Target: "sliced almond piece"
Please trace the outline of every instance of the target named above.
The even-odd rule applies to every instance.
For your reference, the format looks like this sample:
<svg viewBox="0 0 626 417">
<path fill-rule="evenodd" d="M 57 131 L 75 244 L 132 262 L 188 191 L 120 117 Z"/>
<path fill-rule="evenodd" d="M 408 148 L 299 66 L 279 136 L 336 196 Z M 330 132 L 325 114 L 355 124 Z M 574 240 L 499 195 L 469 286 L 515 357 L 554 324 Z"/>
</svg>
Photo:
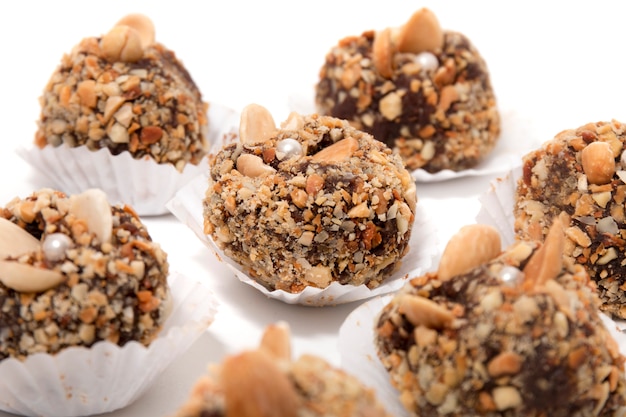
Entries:
<svg viewBox="0 0 626 417">
<path fill-rule="evenodd" d="M 59 272 L 52 270 L 42 269 L 26 264 L 22 264 L 12 261 L 3 261 L 0 261 L 0 281 L 7 287 L 19 292 L 26 293 L 30 293 L 43 292 L 60 284 L 65 280 L 65 276 Z"/>
<path fill-rule="evenodd" d="M 390 78 L 393 74 L 393 56 L 395 52 L 391 37 L 391 29 L 387 28 L 376 33 L 375 36 L 372 47 L 372 54 L 374 66 L 381 76 L 385 78 Z"/>
<path fill-rule="evenodd" d="M 106 193 L 99 189 L 89 189 L 80 194 L 70 196 L 70 203 L 69 212 L 74 215 L 77 219 L 82 219 L 86 221 L 89 231 L 95 234 L 101 244 L 109 242 L 112 236 L 112 231 L 113 225 L 111 209 Z"/>
<path fill-rule="evenodd" d="M 261 143 L 270 139 L 277 131 L 276 125 L 272 116 L 266 108 L 257 104 L 250 104 L 242 110 L 240 121 L 239 135 L 241 143 L 249 145 Z"/>
<path fill-rule="evenodd" d="M 399 31 L 397 41 L 397 49 L 402 52 L 420 53 L 426 51 L 434 52 L 443 47 L 444 41 L 444 36 L 443 31 L 435 14 L 430 10 L 426 8 L 422 8 L 413 14 L 409 20 Z"/>
<path fill-rule="evenodd" d="M 501 241 L 499 233 L 494 227 L 480 224 L 463 226 L 450 240 L 446 246 L 441 258 L 438 270 L 438 276 L 440 280 L 445 281 L 470 270 L 494 258 L 501 253 Z"/>
<path fill-rule="evenodd" d="M 289 326 L 285 321 L 281 321 L 275 324 L 267 326 L 263 334 L 260 344 L 260 349 L 264 350 L 277 359 L 285 360 L 289 361 L 291 358 L 291 354 L 290 331 Z"/>
<path fill-rule="evenodd" d="M 276 171 L 274 168 L 264 163 L 263 159 L 258 156 L 250 154 L 241 154 L 237 159 L 236 166 L 237 170 L 242 174 L 249 177 L 259 177 L 270 174 Z"/>
<path fill-rule="evenodd" d="M 225 359 L 220 374 L 221 383 L 224 393 L 227 417 L 296 417 L 299 403 L 299 398 L 287 375 L 282 372 L 272 357 L 263 351 L 248 351 Z"/>
<path fill-rule="evenodd" d="M 337 142 L 321 150 L 312 156 L 312 161 L 316 162 L 337 163 L 346 160 L 354 154 L 359 147 L 358 141 L 352 137 L 348 137 Z"/>
<path fill-rule="evenodd" d="M 127 26 L 136 30 L 139 35 L 142 47 L 145 48 L 151 45 L 155 42 L 155 28 L 151 19 L 142 14 L 129 14 L 118 21 L 115 26 Z"/>
<path fill-rule="evenodd" d="M 563 225 L 558 217 L 556 218 L 551 226 L 544 242 L 541 247 L 532 256 L 524 268 L 524 279 L 523 286 L 527 290 L 546 283 L 549 280 L 557 277 L 563 267 L 563 254 L 565 243 L 565 233 Z"/>
<path fill-rule="evenodd" d="M 0 258 L 15 257 L 25 254 L 39 251 L 41 247 L 41 242 L 25 230 L 5 218 L 0 218 L 0 241 Z"/>
<path fill-rule="evenodd" d="M 304 117 L 296 112 L 291 112 L 288 117 L 281 125 L 283 130 L 292 130 L 296 131 L 302 129 L 304 126 Z"/>
<path fill-rule="evenodd" d="M 416 326 L 422 325 L 432 329 L 439 329 L 451 324 L 455 317 L 450 311 L 431 300 L 417 295 L 404 295 L 400 298 L 398 310 L 400 314 L 404 314 L 411 323 Z"/>
</svg>

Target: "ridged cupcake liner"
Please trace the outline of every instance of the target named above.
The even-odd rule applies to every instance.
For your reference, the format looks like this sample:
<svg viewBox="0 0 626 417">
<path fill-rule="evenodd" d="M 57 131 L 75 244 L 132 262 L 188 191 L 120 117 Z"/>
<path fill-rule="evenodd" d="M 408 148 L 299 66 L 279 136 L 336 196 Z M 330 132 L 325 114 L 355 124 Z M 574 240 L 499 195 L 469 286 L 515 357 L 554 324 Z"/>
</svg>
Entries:
<svg viewBox="0 0 626 417">
<path fill-rule="evenodd" d="M 102 340 L 91 347 L 69 347 L 56 354 L 38 353 L 30 356 L 23 361 L 11 358 L 0 361 L 0 410 L 26 416 L 68 417 L 85 416 L 109 412 L 128 406 L 147 390 L 161 373 L 178 357 L 185 352 L 212 323 L 217 310 L 217 303 L 212 292 L 203 285 L 179 273 L 174 273 L 168 278 L 173 302 L 172 310 L 157 338 L 147 347 L 137 342 L 128 342 L 122 347 Z"/>
<path fill-rule="evenodd" d="M 99 188 L 106 192 L 111 204 L 123 203 L 130 205 L 139 215 L 146 216 L 167 214 L 166 204 L 180 188 L 208 168 L 206 156 L 197 165 L 187 164 L 181 173 L 171 164 L 159 164 L 153 158 L 146 156 L 140 159 L 134 159 L 128 151 L 114 156 L 107 148 L 91 151 L 84 146 L 71 148 L 64 144 L 58 147 L 48 146 L 41 149 L 32 144 L 27 147 L 18 147 L 15 152 L 34 168 L 44 186 L 57 189 L 69 194 L 78 194 L 90 188 Z M 237 129 L 239 122 L 239 115 L 234 111 L 218 104 L 211 103 L 208 112 L 209 125 L 208 140 L 210 144 L 220 141 L 222 137 Z"/>
</svg>

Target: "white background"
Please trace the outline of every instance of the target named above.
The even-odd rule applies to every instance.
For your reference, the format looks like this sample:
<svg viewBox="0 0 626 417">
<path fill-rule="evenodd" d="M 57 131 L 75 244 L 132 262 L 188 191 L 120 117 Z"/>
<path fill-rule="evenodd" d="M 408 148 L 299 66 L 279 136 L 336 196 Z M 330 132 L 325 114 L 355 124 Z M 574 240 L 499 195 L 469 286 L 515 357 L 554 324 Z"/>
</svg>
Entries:
<svg viewBox="0 0 626 417">
<path fill-rule="evenodd" d="M 601 120 L 626 120 L 624 101 L 626 69 L 624 23 L 626 7 L 617 2 L 579 2 L 403 1 L 320 1 L 310 2 L 248 1 L 201 2 L 195 1 L 121 1 L 95 2 L 58 0 L 51 2 L 0 2 L 0 139 L 4 149 L 0 154 L 0 206 L 16 196 L 24 197 L 45 183 L 12 151 L 32 142 L 39 110 L 37 100 L 58 62 L 82 37 L 101 35 L 128 12 L 146 13 L 155 23 L 157 40 L 178 54 L 207 100 L 238 110 L 253 101 L 270 109 L 276 121 L 283 121 L 289 113 L 289 98 L 295 93 L 310 92 L 327 51 L 343 36 L 357 35 L 366 30 L 401 25 L 417 9 L 426 5 L 438 15 L 442 27 L 465 33 L 486 59 L 501 110 L 523 121 L 529 145 L 547 140 L 562 130 Z M 294 356 L 306 352 L 320 355 L 340 366 L 336 332 L 345 318 L 358 304 L 319 308 L 294 306 L 268 299 L 249 286 L 242 284 L 225 269 L 207 268 L 207 259 L 212 255 L 185 226 L 171 216 L 144 219 L 152 236 L 168 254 L 172 268 L 206 283 L 215 293 L 221 305 L 214 323 L 185 356 L 177 360 L 142 398 L 113 416 L 170 416 L 187 397 L 190 387 L 209 362 L 219 361 L 226 355 L 256 345 L 264 325 L 285 319 L 292 327 Z M 441 249 L 451 234 L 464 224 L 473 223 L 480 206 L 478 199 L 496 176 L 482 176 L 418 185 L 419 202 L 430 214 L 437 227 Z M 515 134 L 504 124 L 503 136 Z"/>
</svg>

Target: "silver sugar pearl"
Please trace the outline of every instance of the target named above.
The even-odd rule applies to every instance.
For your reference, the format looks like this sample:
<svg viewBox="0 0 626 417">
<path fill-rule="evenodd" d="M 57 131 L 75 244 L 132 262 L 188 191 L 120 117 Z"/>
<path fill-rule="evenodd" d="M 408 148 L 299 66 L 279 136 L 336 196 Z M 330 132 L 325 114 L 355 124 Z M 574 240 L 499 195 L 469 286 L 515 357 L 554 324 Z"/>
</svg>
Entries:
<svg viewBox="0 0 626 417">
<path fill-rule="evenodd" d="M 281 140 L 277 143 L 276 149 L 277 153 L 282 154 L 280 159 L 287 159 L 293 157 L 299 157 L 303 155 L 303 149 L 301 144 L 297 140 L 290 138 L 285 139 Z"/>
<path fill-rule="evenodd" d="M 422 52 L 416 55 L 415 61 L 421 66 L 422 70 L 427 71 L 434 71 L 439 65 L 437 57 L 433 54 L 429 52 Z"/>
<path fill-rule="evenodd" d="M 64 259 L 66 250 L 73 244 L 72 240 L 66 235 L 62 233 L 53 233 L 46 236 L 43 242 L 42 247 L 45 258 L 51 261 L 58 261 Z"/>
<path fill-rule="evenodd" d="M 505 266 L 498 272 L 498 276 L 504 285 L 513 287 L 520 283 L 523 279 L 523 272 L 516 268 L 512 266 Z"/>
</svg>

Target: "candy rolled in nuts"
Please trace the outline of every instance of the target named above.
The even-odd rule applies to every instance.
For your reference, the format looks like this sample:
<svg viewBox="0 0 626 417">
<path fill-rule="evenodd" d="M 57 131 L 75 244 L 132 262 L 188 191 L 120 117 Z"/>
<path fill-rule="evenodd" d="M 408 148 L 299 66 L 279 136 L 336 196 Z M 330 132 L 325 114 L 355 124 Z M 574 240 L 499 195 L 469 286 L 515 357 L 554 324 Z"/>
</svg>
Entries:
<svg viewBox="0 0 626 417">
<path fill-rule="evenodd" d="M 615 159 L 609 144 L 605 142 L 592 142 L 583 149 L 581 153 L 581 159 L 583 170 L 588 179 L 588 183 L 600 185 L 609 183 L 615 174 L 616 168 Z"/>
<path fill-rule="evenodd" d="M 450 240 L 446 246 L 441 258 L 438 270 L 438 276 L 440 280 L 446 281 L 457 275 L 467 272 L 473 268 L 482 264 L 496 257 L 501 251 L 501 242 L 499 232 L 494 228 L 487 225 L 476 224 L 462 227 Z"/>
</svg>

